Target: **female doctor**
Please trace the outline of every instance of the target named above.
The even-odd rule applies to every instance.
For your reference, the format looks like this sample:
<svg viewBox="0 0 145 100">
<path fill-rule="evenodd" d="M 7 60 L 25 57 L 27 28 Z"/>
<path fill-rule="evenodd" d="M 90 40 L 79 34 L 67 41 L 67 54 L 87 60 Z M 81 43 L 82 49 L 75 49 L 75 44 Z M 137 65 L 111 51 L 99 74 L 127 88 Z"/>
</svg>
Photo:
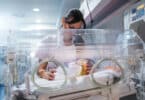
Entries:
<svg viewBox="0 0 145 100">
<path fill-rule="evenodd" d="M 63 17 L 62 20 L 62 28 L 65 29 L 84 29 L 86 28 L 86 24 L 84 18 L 83 19 L 83 14 L 77 9 L 74 9 L 70 10 L 66 17 Z M 48 72 L 46 69 L 48 63 L 44 63 L 40 65 L 38 69 L 38 72 L 37 72 L 39 76 L 39 77 L 49 80 L 54 80 L 55 78 L 55 74 L 56 70 L 55 68 L 51 69 L 50 68 Z M 72 38 L 69 39 L 71 40 L 67 39 L 65 40 L 64 38 L 63 41 L 65 46 L 69 46 L 72 45 L 72 41 L 71 43 L 72 39 L 71 41 Z M 80 37 L 75 37 L 77 38 L 73 41 L 74 45 L 76 42 L 82 43 L 84 42 L 82 38 Z"/>
</svg>

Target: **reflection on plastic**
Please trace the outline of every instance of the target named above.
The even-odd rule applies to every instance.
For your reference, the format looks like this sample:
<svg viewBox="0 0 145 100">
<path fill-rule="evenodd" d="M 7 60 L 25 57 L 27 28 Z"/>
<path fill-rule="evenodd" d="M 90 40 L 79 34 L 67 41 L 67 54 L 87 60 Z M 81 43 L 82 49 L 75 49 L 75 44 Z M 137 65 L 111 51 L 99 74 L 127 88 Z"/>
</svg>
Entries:
<svg viewBox="0 0 145 100">
<path fill-rule="evenodd" d="M 5 100 L 5 88 L 4 84 L 0 84 L 0 100 Z"/>
<path fill-rule="evenodd" d="M 75 63 L 76 62 L 72 62 L 68 64 L 68 68 L 66 68 L 67 74 L 67 78 L 72 78 L 78 76 L 79 76 L 79 75 L 81 71 L 81 66 Z M 59 80 L 64 79 L 64 74 L 63 70 L 59 67 L 58 67 L 56 72 L 56 76 L 55 80 Z"/>
</svg>

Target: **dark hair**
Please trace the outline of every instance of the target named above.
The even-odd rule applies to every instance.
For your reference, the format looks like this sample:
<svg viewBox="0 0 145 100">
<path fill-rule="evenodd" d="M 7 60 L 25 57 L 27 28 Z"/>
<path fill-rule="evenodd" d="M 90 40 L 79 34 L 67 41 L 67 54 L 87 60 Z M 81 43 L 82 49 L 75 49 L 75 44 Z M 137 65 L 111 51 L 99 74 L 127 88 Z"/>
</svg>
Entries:
<svg viewBox="0 0 145 100">
<path fill-rule="evenodd" d="M 84 26 L 83 28 L 86 28 L 86 24 L 84 19 L 83 16 L 82 12 L 80 10 L 76 9 L 71 9 L 65 18 L 65 22 L 69 24 L 71 24 L 81 21 L 83 22 Z"/>
</svg>

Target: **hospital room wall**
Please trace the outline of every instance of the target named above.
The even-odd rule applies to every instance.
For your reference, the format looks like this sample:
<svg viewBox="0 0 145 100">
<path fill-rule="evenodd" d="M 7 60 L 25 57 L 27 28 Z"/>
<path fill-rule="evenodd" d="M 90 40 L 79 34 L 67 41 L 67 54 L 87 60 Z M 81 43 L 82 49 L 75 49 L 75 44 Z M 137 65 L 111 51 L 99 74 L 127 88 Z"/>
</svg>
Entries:
<svg viewBox="0 0 145 100">
<path fill-rule="evenodd" d="M 116 15 L 112 17 L 112 18 L 101 25 L 101 26 L 95 28 L 104 29 L 111 29 L 123 31 L 124 30 L 123 27 L 123 14 L 122 13 L 117 15 Z"/>
</svg>

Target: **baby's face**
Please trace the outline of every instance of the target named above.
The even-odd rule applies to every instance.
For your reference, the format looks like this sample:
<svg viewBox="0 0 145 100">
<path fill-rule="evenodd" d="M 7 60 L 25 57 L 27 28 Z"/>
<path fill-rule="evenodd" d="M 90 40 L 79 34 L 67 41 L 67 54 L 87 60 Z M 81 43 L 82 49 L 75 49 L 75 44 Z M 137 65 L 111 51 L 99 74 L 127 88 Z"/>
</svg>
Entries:
<svg viewBox="0 0 145 100">
<path fill-rule="evenodd" d="M 94 62 L 88 59 L 80 59 L 77 61 L 77 65 L 78 63 L 82 68 L 81 76 L 82 75 L 88 75 L 89 74 L 92 67 L 94 63 L 92 63 Z"/>
</svg>

